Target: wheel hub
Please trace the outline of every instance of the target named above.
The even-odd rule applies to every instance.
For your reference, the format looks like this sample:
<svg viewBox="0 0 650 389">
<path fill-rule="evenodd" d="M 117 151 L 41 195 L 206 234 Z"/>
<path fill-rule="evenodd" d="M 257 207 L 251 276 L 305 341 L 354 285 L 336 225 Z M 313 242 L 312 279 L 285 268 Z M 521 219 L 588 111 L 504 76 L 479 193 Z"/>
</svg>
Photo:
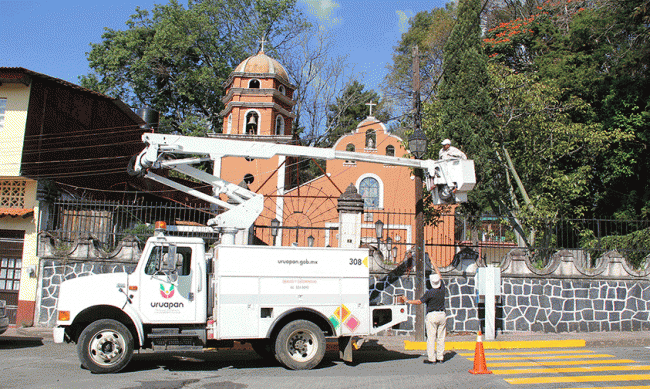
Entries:
<svg viewBox="0 0 650 389">
<path fill-rule="evenodd" d="M 124 341 L 119 335 L 108 331 L 102 331 L 96 335 L 90 345 L 90 354 L 95 361 L 100 364 L 112 364 L 121 358 L 125 346 Z"/>
</svg>

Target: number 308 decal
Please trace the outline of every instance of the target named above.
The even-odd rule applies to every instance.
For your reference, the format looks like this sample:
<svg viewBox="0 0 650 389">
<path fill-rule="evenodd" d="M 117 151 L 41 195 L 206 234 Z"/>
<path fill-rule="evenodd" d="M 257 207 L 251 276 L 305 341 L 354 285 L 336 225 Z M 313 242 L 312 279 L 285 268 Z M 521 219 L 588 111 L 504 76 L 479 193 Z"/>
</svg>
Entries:
<svg viewBox="0 0 650 389">
<path fill-rule="evenodd" d="M 361 265 L 363 264 L 363 260 L 359 258 L 350 258 L 350 265 Z"/>
</svg>

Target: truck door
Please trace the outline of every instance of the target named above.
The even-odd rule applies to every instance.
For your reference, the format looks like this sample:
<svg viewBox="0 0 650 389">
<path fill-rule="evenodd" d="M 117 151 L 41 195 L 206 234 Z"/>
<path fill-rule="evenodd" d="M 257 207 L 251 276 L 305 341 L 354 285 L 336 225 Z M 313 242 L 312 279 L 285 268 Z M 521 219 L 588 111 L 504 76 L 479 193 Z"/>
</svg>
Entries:
<svg viewBox="0 0 650 389">
<path fill-rule="evenodd" d="M 197 289 L 201 287 L 201 278 L 196 276 L 197 269 L 193 261 L 197 261 L 191 246 L 176 246 L 165 244 L 154 244 L 151 249 L 146 265 L 140 271 L 139 304 L 144 323 L 195 323 L 205 320 L 198 317 L 197 307 L 199 306 L 197 299 Z M 165 269 L 161 269 L 161 263 L 166 263 Z"/>
</svg>

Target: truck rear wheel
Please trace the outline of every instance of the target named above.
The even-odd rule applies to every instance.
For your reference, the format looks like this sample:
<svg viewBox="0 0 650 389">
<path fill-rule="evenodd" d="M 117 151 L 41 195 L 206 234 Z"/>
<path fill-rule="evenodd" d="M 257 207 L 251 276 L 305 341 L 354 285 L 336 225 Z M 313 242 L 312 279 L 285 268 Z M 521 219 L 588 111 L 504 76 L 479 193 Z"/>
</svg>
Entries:
<svg viewBox="0 0 650 389">
<path fill-rule="evenodd" d="M 121 323 L 117 321 L 109 319 L 101 319 L 92 323 L 85 328 L 79 337 L 77 345 L 77 352 L 82 365 L 93 373 L 109 373 L 121 371 L 128 364 L 132 357 L 134 348 L 134 341 L 131 332 Z"/>
<path fill-rule="evenodd" d="M 296 320 L 289 323 L 282 328 L 278 334 L 275 343 L 275 355 L 277 360 L 286 367 L 293 370 L 302 370 L 311 369 L 318 365 L 324 357 L 326 345 L 324 334 L 318 326 L 310 321 L 302 320 Z"/>
</svg>

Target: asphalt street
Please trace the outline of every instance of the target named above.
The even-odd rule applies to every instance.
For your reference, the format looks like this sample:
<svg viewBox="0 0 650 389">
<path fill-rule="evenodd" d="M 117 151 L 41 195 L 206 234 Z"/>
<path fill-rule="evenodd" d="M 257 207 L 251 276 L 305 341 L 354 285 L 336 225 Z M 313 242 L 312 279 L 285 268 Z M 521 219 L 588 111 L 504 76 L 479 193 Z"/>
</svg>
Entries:
<svg viewBox="0 0 650 389">
<path fill-rule="evenodd" d="M 650 387 L 650 334 L 646 332 L 581 334 L 498 334 L 497 339 L 483 342 L 485 363 L 492 374 L 473 375 L 467 371 L 473 368 L 476 341 L 476 334 L 449 334 L 445 361 L 443 365 L 427 365 L 423 363 L 421 344 L 404 337 L 377 337 L 368 339 L 356 353 L 353 364 L 342 363 L 333 344 L 329 347 L 324 360 L 317 368 L 307 371 L 289 371 L 273 361 L 264 360 L 243 345 L 233 350 L 218 350 L 202 353 L 159 353 L 143 352 L 136 354 L 125 370 L 117 374 L 97 375 L 81 369 L 74 344 L 53 344 L 49 329 L 11 329 L 0 337 L 0 359 L 4 367 L 0 371 L 0 388 L 136 388 L 159 389 L 184 388 L 284 388 L 288 387 L 315 388 L 345 387 L 350 388 L 544 388 Z"/>
</svg>

